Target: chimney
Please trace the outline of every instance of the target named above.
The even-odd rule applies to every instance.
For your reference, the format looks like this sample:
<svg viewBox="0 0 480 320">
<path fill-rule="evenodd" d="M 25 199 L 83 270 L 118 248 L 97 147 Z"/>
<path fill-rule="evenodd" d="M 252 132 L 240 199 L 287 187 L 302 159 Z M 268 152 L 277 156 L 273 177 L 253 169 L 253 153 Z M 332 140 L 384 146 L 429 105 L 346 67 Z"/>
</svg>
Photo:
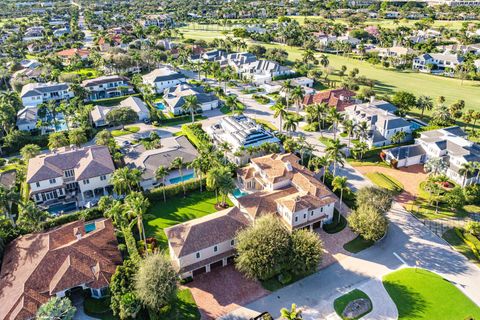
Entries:
<svg viewBox="0 0 480 320">
<path fill-rule="evenodd" d="M 345 101 L 345 97 L 342 93 L 339 97 L 340 102 L 341 101 Z"/>
<path fill-rule="evenodd" d="M 73 229 L 74 233 L 75 237 L 76 235 L 77 240 L 80 240 L 82 238 L 82 234 L 79 228 L 77 227 Z"/>
</svg>

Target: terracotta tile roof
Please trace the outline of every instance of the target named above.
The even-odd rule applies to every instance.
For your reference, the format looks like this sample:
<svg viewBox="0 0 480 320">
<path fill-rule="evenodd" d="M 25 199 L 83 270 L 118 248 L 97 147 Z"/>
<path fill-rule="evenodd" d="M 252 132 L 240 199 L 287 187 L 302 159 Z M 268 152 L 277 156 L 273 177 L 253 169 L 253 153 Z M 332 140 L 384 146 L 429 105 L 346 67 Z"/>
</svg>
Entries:
<svg viewBox="0 0 480 320">
<path fill-rule="evenodd" d="M 46 301 L 52 294 L 83 284 L 95 288 L 105 287 L 108 283 L 117 266 L 122 261 L 112 223 L 107 219 L 102 219 L 95 222 L 96 230 L 85 233 L 84 222 L 80 220 L 67 224 L 55 229 L 42 233 L 24 235 L 11 243 L 6 248 L 0 275 L 0 319 L 27 319 L 32 317 L 40 305 Z M 82 235 L 79 240 L 75 235 L 78 231 Z"/>
<path fill-rule="evenodd" d="M 165 229 L 169 244 L 178 258 L 213 246 L 220 243 L 234 238 L 236 233 L 243 228 L 249 225 L 250 222 L 247 216 L 240 211 L 236 206 L 228 209 L 180 224 Z"/>
<path fill-rule="evenodd" d="M 336 89 L 324 91 L 313 94 L 308 94 L 304 96 L 303 105 L 308 105 L 320 103 L 327 103 L 331 107 L 335 107 L 339 111 L 344 111 L 344 108 L 355 103 L 350 99 L 355 96 L 355 92 L 343 88 L 341 89 Z"/>
<path fill-rule="evenodd" d="M 85 58 L 89 56 L 90 52 L 88 49 L 82 49 L 70 48 L 72 49 L 68 49 L 57 52 L 56 54 L 61 57 L 70 58 L 77 54 L 82 58 Z"/>
<path fill-rule="evenodd" d="M 293 154 L 289 154 L 272 154 L 261 157 L 251 159 L 251 162 L 258 166 L 262 170 L 266 173 L 266 177 L 262 177 L 270 182 L 275 183 L 288 179 L 291 179 L 293 174 L 293 167 L 302 167 L 298 164 L 299 158 Z"/>
<path fill-rule="evenodd" d="M 246 210 L 249 215 L 255 220 L 263 215 L 277 212 L 277 205 L 276 201 L 286 196 L 292 195 L 298 192 L 295 187 L 287 187 L 289 188 L 280 189 L 272 191 L 262 191 L 243 196 L 237 199 L 241 208 Z"/>
</svg>

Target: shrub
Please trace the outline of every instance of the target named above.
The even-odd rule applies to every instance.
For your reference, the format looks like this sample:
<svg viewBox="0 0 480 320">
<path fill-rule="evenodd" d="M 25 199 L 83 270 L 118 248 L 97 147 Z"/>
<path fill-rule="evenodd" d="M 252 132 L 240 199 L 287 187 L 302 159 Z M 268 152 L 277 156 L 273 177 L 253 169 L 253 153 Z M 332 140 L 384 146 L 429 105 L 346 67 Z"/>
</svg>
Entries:
<svg viewBox="0 0 480 320">
<path fill-rule="evenodd" d="M 294 231 L 291 236 L 291 259 L 288 264 L 292 272 L 297 275 L 306 274 L 316 270 L 323 256 L 322 243 L 317 234 L 303 229 L 301 230 Z"/>
<path fill-rule="evenodd" d="M 388 211 L 391 207 L 393 200 L 392 194 L 386 190 L 375 187 L 364 187 L 356 192 L 356 205 L 359 207 L 363 205 L 376 208 L 378 212 L 384 213 Z"/>
<path fill-rule="evenodd" d="M 96 208 L 87 209 L 68 214 L 62 215 L 48 220 L 41 223 L 41 229 L 45 230 L 61 225 L 81 219 L 88 221 L 89 220 L 97 219 L 103 217 L 103 212 Z"/>
<path fill-rule="evenodd" d="M 350 228 L 355 232 L 361 235 L 364 239 L 368 240 L 377 241 L 381 239 L 385 234 L 387 230 L 388 226 L 388 222 L 385 216 L 381 213 L 374 207 L 363 204 L 356 209 L 351 213 L 347 219 L 349 223 Z"/>
<path fill-rule="evenodd" d="M 210 139 L 206 133 L 202 128 L 201 124 L 199 123 L 192 123 L 194 124 L 184 125 L 182 127 L 182 131 L 193 144 L 199 149 L 201 149 L 207 147 L 210 143 Z"/>
<path fill-rule="evenodd" d="M 151 201 L 163 201 L 164 197 L 163 196 L 163 190 L 165 190 L 165 194 L 167 198 L 173 197 L 182 194 L 183 196 L 183 192 L 182 183 L 177 183 L 179 184 L 174 184 L 156 188 L 150 190 L 145 196 Z M 184 182 L 185 189 L 187 193 L 190 192 L 195 191 L 200 188 L 199 184 L 201 180 L 202 185 L 205 186 L 206 182 L 205 178 L 200 179 L 192 179 Z"/>
<path fill-rule="evenodd" d="M 467 203 L 472 204 L 479 204 L 480 202 L 480 185 L 476 184 L 472 184 L 474 185 L 469 185 L 464 188 L 464 192 Z"/>
<path fill-rule="evenodd" d="M 445 202 L 452 208 L 457 209 L 462 208 L 465 203 L 466 202 L 464 193 L 461 187 L 457 186 L 445 194 L 444 199 Z"/>
</svg>

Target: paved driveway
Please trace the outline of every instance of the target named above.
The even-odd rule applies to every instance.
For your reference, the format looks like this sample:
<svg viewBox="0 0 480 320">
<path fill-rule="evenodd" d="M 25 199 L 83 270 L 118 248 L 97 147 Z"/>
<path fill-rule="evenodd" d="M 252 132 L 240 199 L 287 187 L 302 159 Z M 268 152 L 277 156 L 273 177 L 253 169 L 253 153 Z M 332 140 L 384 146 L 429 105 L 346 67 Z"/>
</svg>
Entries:
<svg viewBox="0 0 480 320">
<path fill-rule="evenodd" d="M 202 319 L 215 319 L 238 308 L 242 305 L 249 303 L 270 293 L 266 290 L 256 281 L 248 280 L 240 273 L 234 269 L 234 266 L 230 265 L 198 276 L 192 282 L 187 285 L 190 289 L 200 311 L 202 315 Z"/>
<path fill-rule="evenodd" d="M 387 237 L 380 243 L 353 256 L 345 258 L 321 271 L 247 305 L 245 310 L 239 310 L 221 319 L 246 319 L 241 316 L 241 312 L 254 311 L 260 312 L 268 311 L 275 317 L 279 317 L 279 310 L 294 303 L 303 308 L 315 308 L 341 293 L 347 292 L 364 284 L 373 279 L 380 279 L 385 275 L 405 265 L 412 266 L 418 265 L 420 267 L 437 273 L 453 283 L 476 303 L 480 306 L 480 291 L 477 286 L 480 281 L 480 269 L 475 265 L 471 263 L 462 255 L 453 250 L 448 244 L 428 230 L 424 225 L 404 210 L 399 204 L 395 203 L 393 208 L 388 214 L 390 225 Z"/>
</svg>

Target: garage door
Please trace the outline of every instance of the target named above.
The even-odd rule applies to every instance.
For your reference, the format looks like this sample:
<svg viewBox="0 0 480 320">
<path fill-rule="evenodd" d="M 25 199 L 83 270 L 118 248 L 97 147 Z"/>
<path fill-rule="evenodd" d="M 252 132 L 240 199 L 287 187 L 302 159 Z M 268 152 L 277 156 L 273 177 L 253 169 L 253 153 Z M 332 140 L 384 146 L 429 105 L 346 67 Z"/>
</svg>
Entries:
<svg viewBox="0 0 480 320">
<path fill-rule="evenodd" d="M 320 228 L 321 224 L 320 220 L 319 222 L 315 222 L 313 225 L 313 229 L 315 229 Z"/>
<path fill-rule="evenodd" d="M 227 264 L 229 265 L 234 263 L 234 256 L 230 256 L 232 257 L 228 257 L 227 260 Z"/>
<path fill-rule="evenodd" d="M 197 269 L 193 271 L 193 275 L 194 277 L 204 273 L 206 272 L 206 267 L 202 267 L 202 268 Z"/>
<path fill-rule="evenodd" d="M 212 270 L 223 266 L 223 261 L 221 260 L 219 261 L 218 261 L 214 263 L 213 262 L 210 266 L 211 271 Z"/>
</svg>

